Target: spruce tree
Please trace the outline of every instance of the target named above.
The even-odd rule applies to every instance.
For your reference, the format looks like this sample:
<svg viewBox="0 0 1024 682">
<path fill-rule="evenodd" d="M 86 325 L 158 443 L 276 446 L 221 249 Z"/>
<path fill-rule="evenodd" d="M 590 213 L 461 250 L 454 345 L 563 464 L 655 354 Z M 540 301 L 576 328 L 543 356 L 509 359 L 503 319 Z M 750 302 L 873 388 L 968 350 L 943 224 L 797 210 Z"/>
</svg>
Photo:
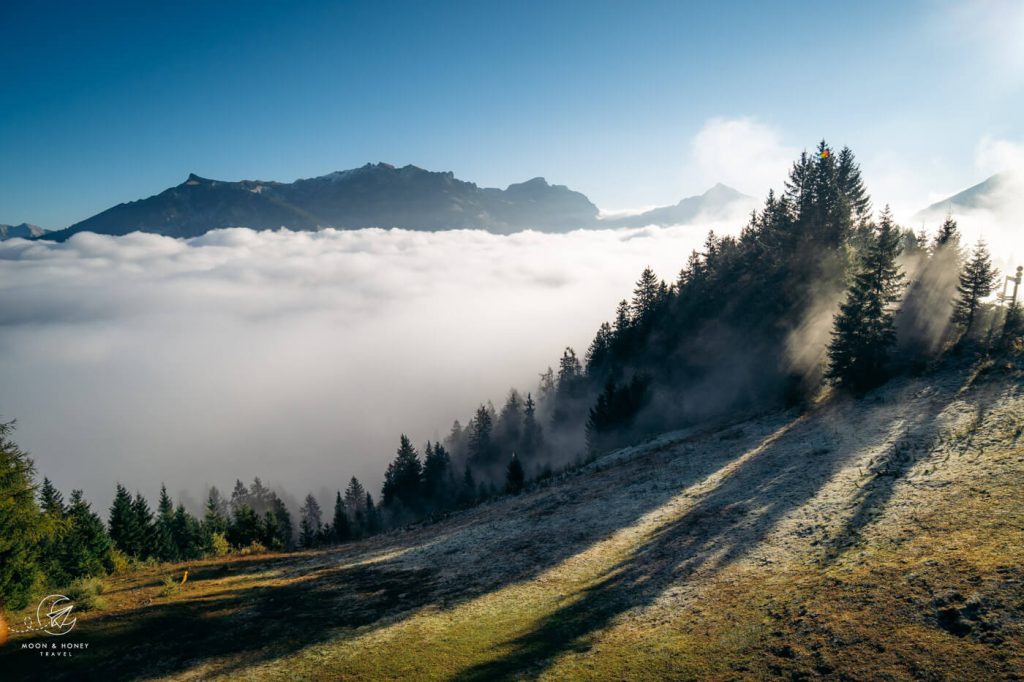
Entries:
<svg viewBox="0 0 1024 682">
<path fill-rule="evenodd" d="M 36 502 L 33 478 L 34 468 L 32 460 L 10 438 L 15 422 L 0 423 L 0 608 L 16 610 L 26 605 L 35 586 L 41 577 L 38 553 L 39 543 L 46 533 L 46 522 Z"/>
<path fill-rule="evenodd" d="M 418 453 L 407 436 L 403 433 L 400 437 L 400 445 L 397 450 L 395 459 L 390 463 L 385 474 L 381 500 L 384 507 L 393 507 L 397 502 L 411 510 L 417 510 L 421 507 L 420 488 L 422 473 L 422 468 Z"/>
<path fill-rule="evenodd" d="M 227 506 L 220 494 L 216 486 L 212 486 L 209 491 L 203 520 L 205 529 L 208 535 L 215 533 L 225 533 L 227 528 Z"/>
<path fill-rule="evenodd" d="M 121 484 L 117 482 L 115 496 L 109 514 L 108 524 L 110 537 L 117 549 L 129 556 L 138 557 L 141 535 L 132 506 L 132 498 L 127 489 Z"/>
<path fill-rule="evenodd" d="M 316 545 L 319 539 L 322 525 L 322 515 L 320 506 L 311 493 L 305 499 L 304 503 L 300 509 L 300 544 L 304 547 L 308 548 Z"/>
<path fill-rule="evenodd" d="M 423 497 L 434 512 L 444 509 L 447 505 L 449 492 L 447 488 L 450 478 L 450 458 L 447 451 L 440 442 L 432 445 L 428 442 L 425 451 L 423 470 Z"/>
<path fill-rule="evenodd" d="M 71 494 L 67 511 L 68 527 L 60 551 L 60 559 L 63 571 L 68 580 L 88 576 L 99 576 L 113 569 L 112 544 L 101 519 L 91 508 L 89 504 L 84 498 L 81 490 L 74 490 Z"/>
<path fill-rule="evenodd" d="M 173 503 L 167 491 L 165 484 L 161 483 L 161 487 L 158 502 L 155 532 L 155 545 L 152 549 L 153 554 L 162 561 L 176 561 L 180 556 L 174 534 L 175 511 Z"/>
<path fill-rule="evenodd" d="M 521 463 L 514 452 L 506 470 L 506 493 L 517 495 L 522 491 L 525 479 L 525 474 Z"/>
<path fill-rule="evenodd" d="M 58 518 L 62 518 L 66 512 L 62 494 L 56 489 L 48 478 L 44 477 L 42 486 L 40 490 L 40 506 L 44 514 L 47 514 Z"/>
<path fill-rule="evenodd" d="M 146 499 L 137 491 L 132 503 L 132 512 L 137 533 L 137 542 L 135 556 L 145 559 L 156 555 L 155 551 L 157 544 L 157 531 L 152 512 Z"/>
<path fill-rule="evenodd" d="M 970 258 L 964 265 L 961 271 L 957 288 L 957 296 L 951 321 L 963 330 L 963 338 L 968 338 L 974 324 L 983 299 L 991 295 L 997 285 L 999 274 L 992 264 L 990 254 L 984 241 L 978 241 Z"/>
<path fill-rule="evenodd" d="M 826 375 L 833 383 L 859 391 L 872 387 L 883 381 L 889 353 L 895 341 L 894 313 L 893 306 L 900 298 L 903 275 L 895 260 L 899 254 L 900 234 L 886 206 L 867 252 L 863 254 L 855 277 L 847 292 L 846 299 L 835 318 L 828 354 L 829 364 Z"/>
<path fill-rule="evenodd" d="M 477 502 L 477 485 L 470 466 L 467 462 L 464 470 L 457 500 L 459 508 L 468 508 Z"/>
<path fill-rule="evenodd" d="M 468 439 L 469 461 L 476 464 L 485 465 L 491 462 L 495 452 L 492 441 L 493 421 L 491 413 L 482 403 L 477 410 L 468 427 L 469 433 Z"/>
<path fill-rule="evenodd" d="M 66 516 L 67 512 L 62 495 L 48 478 L 44 477 L 42 486 L 39 493 L 39 504 L 46 521 L 46 532 L 41 540 L 39 549 L 40 559 L 40 566 L 47 578 L 54 584 L 62 584 L 70 580 L 63 566 L 64 562 L 61 555 L 61 551 L 65 543 L 69 522 Z"/>
<path fill-rule="evenodd" d="M 234 513 L 228 529 L 227 538 L 232 545 L 239 548 L 247 546 L 261 538 L 263 530 L 261 517 L 247 503 L 243 503 Z"/>
<path fill-rule="evenodd" d="M 371 494 L 367 491 L 364 504 L 366 516 L 366 531 L 368 535 L 373 535 L 381 531 L 382 525 L 379 510 L 375 504 Z"/>
<path fill-rule="evenodd" d="M 536 416 L 536 405 L 532 398 L 532 396 L 529 392 L 524 406 L 523 425 L 523 432 L 520 447 L 520 451 L 523 457 L 530 463 L 543 448 L 543 436 L 541 428 Z"/>
<path fill-rule="evenodd" d="M 360 537 L 366 532 L 366 491 L 358 479 L 354 475 L 350 481 L 345 493 L 345 503 L 352 522 L 351 529 L 354 537 Z"/>
<path fill-rule="evenodd" d="M 934 251 L 942 248 L 959 247 L 960 241 L 960 235 L 957 221 L 950 215 L 947 216 L 937 232 L 932 247 Z"/>
<path fill-rule="evenodd" d="M 349 525 L 348 515 L 341 492 L 337 490 L 332 525 L 333 541 L 337 543 L 348 542 L 351 538 L 351 531 Z"/>
<path fill-rule="evenodd" d="M 660 301 L 660 284 L 654 272 L 650 267 L 646 267 L 641 274 L 633 293 L 633 298 L 631 306 L 632 318 L 636 324 L 642 325 L 649 321 L 655 313 Z"/>
<path fill-rule="evenodd" d="M 277 536 L 283 549 L 290 549 L 293 545 L 293 527 L 292 518 L 286 504 L 277 495 L 272 493 L 271 506 L 274 516 L 277 522 Z"/>
</svg>

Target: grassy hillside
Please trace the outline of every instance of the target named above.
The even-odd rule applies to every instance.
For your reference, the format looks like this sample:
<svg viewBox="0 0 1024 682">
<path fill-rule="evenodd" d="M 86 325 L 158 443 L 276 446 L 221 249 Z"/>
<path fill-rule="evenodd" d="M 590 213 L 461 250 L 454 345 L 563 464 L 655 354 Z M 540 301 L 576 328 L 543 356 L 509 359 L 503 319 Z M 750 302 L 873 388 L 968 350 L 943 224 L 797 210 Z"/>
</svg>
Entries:
<svg viewBox="0 0 1024 682">
<path fill-rule="evenodd" d="M 768 677 L 862 679 L 1013 679 L 1024 667 L 1024 398 L 1019 371 L 992 366 L 951 369 L 930 377 L 894 382 L 860 400 L 832 397 L 803 412 L 770 413 L 745 422 L 670 434 L 610 455 L 541 489 L 472 510 L 441 523 L 331 550 L 195 562 L 181 590 L 166 590 L 163 579 L 182 576 L 183 565 L 157 567 L 107 579 L 103 607 L 83 614 L 68 640 L 90 644 L 71 658 L 46 660 L 19 648 L 32 637 L 18 633 L 0 652 L 2 675 L 79 679 L 104 671 L 105 679 L 344 679 L 727 679 Z"/>
</svg>

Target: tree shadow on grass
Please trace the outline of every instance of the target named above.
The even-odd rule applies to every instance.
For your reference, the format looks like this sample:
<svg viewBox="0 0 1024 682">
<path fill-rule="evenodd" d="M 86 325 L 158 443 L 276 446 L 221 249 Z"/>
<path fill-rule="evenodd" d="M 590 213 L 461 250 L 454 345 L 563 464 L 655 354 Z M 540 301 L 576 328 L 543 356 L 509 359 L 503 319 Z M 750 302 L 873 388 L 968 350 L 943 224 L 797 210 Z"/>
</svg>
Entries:
<svg viewBox="0 0 1024 682">
<path fill-rule="evenodd" d="M 894 431 L 910 428 L 926 429 L 955 394 L 946 390 L 917 414 L 901 407 L 899 399 L 880 400 L 866 411 L 851 401 L 825 407 L 830 413 L 819 417 L 832 418 L 848 426 L 847 435 L 831 443 L 820 443 L 821 421 L 808 429 L 805 423 L 796 423 L 738 459 L 734 467 L 686 512 L 662 526 L 625 560 L 608 569 L 596 583 L 569 598 L 567 605 L 544 618 L 531 631 L 515 639 L 501 643 L 497 657 L 467 669 L 450 678 L 462 682 L 537 677 L 563 652 L 588 650 L 596 634 L 625 612 L 649 606 L 672 585 L 682 585 L 697 572 L 706 578 L 754 552 L 761 542 L 787 514 L 811 500 L 832 477 L 867 449 L 880 447 L 890 440 Z M 880 493 L 864 504 L 884 504 L 891 492 L 891 485 L 887 493 Z M 855 533 L 856 521 L 844 532 Z M 771 557 L 760 557 L 766 563 L 773 563 Z"/>
<path fill-rule="evenodd" d="M 180 594 L 139 604 L 138 608 L 85 618 L 66 639 L 89 644 L 88 649 L 65 659 L 42 660 L 33 652 L 19 649 L 23 643 L 55 643 L 49 636 L 21 638 L 0 649 L 0 669 L 18 679 L 93 679 L 101 672 L 108 680 L 146 679 L 198 669 L 205 676 L 228 674 L 287 657 L 321 643 L 359 635 L 409 617 L 429 605 L 448 609 L 514 582 L 524 581 L 582 551 L 677 494 L 679 486 L 652 486 L 660 462 L 677 458 L 678 440 L 667 446 L 653 445 L 637 454 L 651 466 L 630 467 L 628 472 L 594 466 L 570 476 L 589 478 L 585 486 L 553 486 L 476 508 L 439 524 L 377 538 L 328 551 L 198 562 L 190 568 L 188 583 Z M 734 456 L 725 449 L 718 458 L 685 466 L 678 481 L 683 487 L 704 478 Z M 161 582 L 158 578 L 122 584 L 114 577 L 106 594 L 111 597 L 142 588 L 152 595 Z M 609 503 L 617 505 L 615 515 L 594 508 L 593 498 L 573 493 L 581 487 L 596 495 L 607 489 Z M 578 528 L 555 543 L 539 541 L 579 519 Z M 183 565 L 156 569 L 178 577 Z M 632 494 L 630 486 L 645 488 L 644 496 Z"/>
<path fill-rule="evenodd" d="M 30 652 L 17 650 L 21 639 L 0 650 L 0 670 L 13 672 L 13 678 L 94 679 L 100 672 L 109 679 L 144 679 L 190 671 L 203 677 L 244 671 L 252 666 L 286 658 L 310 647 L 358 636 L 412 616 L 426 607 L 452 608 L 510 584 L 524 582 L 582 552 L 665 505 L 673 497 L 704 482 L 688 511 L 658 528 L 631 555 L 523 636 L 503 644 L 501 656 L 456 675 L 461 680 L 499 679 L 515 674 L 533 674 L 562 652 L 588 646 L 589 637 L 625 611 L 652 603 L 670 585 L 697 571 L 715 571 L 750 553 L 784 516 L 808 500 L 857 453 L 887 437 L 891 430 L 874 425 L 876 442 L 860 438 L 831 444 L 791 415 L 776 415 L 723 433 L 713 449 L 688 459 L 686 439 L 646 448 L 629 467 L 600 462 L 572 476 L 584 479 L 575 485 L 554 484 L 548 488 L 471 510 L 436 525 L 382 537 L 327 552 L 266 558 L 254 556 L 233 574 L 243 576 L 270 570 L 273 575 L 257 586 L 229 582 L 204 591 L 208 582 L 224 577 L 215 562 L 189 573 L 196 592 L 127 612 L 106 614 L 83 621 L 71 636 L 90 645 L 88 651 L 69 659 L 40 661 Z M 879 404 L 865 420 L 892 425 L 899 420 L 932 418 L 927 415 L 900 415 L 898 405 Z M 854 404 L 827 407 L 853 432 L 859 431 Z"/>
</svg>

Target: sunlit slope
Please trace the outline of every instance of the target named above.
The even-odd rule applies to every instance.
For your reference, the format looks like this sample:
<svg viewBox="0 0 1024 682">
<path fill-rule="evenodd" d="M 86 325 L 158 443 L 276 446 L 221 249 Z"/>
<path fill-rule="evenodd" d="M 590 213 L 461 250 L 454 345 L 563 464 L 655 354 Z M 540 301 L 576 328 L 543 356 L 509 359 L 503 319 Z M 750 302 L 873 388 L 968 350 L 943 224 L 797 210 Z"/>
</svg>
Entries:
<svg viewBox="0 0 1024 682">
<path fill-rule="evenodd" d="M 679 432 L 609 456 L 543 489 L 476 509 L 439 524 L 332 551 L 193 564 L 189 582 L 179 594 L 160 596 L 160 579 L 181 569 L 167 567 L 108 582 L 107 609 L 82 616 L 75 634 L 92 645 L 89 653 L 45 668 L 72 677 L 93 668 L 140 679 L 625 679 L 754 678 L 798 673 L 855 679 L 998 679 L 1024 669 L 1024 404 L 1019 375 L 995 368 L 951 370 L 933 377 L 895 382 L 861 400 L 833 398 L 803 413 L 778 413 L 720 428 Z M 0 652 L 0 669 L 39 670 L 16 649 L 17 639 Z"/>
</svg>

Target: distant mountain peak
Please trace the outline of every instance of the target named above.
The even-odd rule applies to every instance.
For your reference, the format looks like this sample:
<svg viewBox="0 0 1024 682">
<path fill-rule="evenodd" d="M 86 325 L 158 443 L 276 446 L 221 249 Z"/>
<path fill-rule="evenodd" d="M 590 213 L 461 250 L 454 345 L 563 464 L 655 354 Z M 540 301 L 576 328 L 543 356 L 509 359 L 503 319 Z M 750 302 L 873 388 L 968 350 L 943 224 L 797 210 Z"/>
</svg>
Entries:
<svg viewBox="0 0 1024 682">
<path fill-rule="evenodd" d="M 699 218 L 710 218 L 723 219 L 735 216 L 739 211 L 745 212 L 757 206 L 757 202 L 754 198 L 744 194 L 733 188 L 719 182 L 707 190 L 702 194 L 685 198 L 673 205 L 656 208 L 634 215 L 606 218 L 602 219 L 602 223 L 614 227 L 638 227 L 650 225 L 677 225 L 689 223 Z"/>
<path fill-rule="evenodd" d="M 1016 194 L 1024 184 L 1024 178 L 1008 172 L 999 172 L 976 184 L 933 204 L 918 212 L 913 218 L 920 220 L 925 220 L 944 216 L 948 214 L 979 209 L 998 209 L 1001 201 L 1006 194 L 1012 193 Z"/>
<path fill-rule="evenodd" d="M 285 227 L 294 230 L 316 230 L 325 227 L 356 229 L 368 227 L 399 228 L 415 230 L 481 229 L 501 233 L 530 229 L 560 231 L 596 226 L 598 210 L 583 194 L 549 182 L 540 177 L 504 189 L 480 188 L 474 183 L 457 179 L 452 171 L 431 171 L 409 164 L 400 168 L 384 161 L 288 183 L 249 180 L 235 181 L 214 180 L 190 173 L 184 183 L 150 197 L 120 204 L 46 238 L 61 241 L 82 230 L 117 235 L 140 231 L 176 237 L 194 237 L 213 229 L 243 226 L 258 230 Z"/>
<path fill-rule="evenodd" d="M 0 241 L 13 238 L 33 239 L 49 233 L 50 231 L 33 224 L 23 223 L 15 225 L 0 224 Z"/>
</svg>

